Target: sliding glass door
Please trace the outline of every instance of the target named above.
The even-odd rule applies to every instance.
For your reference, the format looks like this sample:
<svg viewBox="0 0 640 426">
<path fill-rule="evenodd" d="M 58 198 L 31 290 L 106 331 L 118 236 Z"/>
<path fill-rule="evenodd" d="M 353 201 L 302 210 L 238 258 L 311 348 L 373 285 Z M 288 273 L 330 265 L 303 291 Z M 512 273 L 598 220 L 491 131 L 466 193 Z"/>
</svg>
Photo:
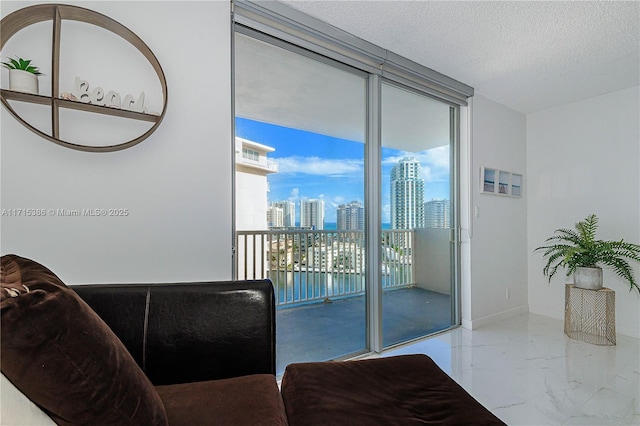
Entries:
<svg viewBox="0 0 640 426">
<path fill-rule="evenodd" d="M 237 24 L 234 39 L 235 159 L 234 196 L 235 237 L 234 248 L 235 276 L 239 279 L 272 279 L 277 302 L 277 372 L 281 374 L 290 362 L 342 359 L 393 345 L 456 326 L 458 321 L 456 287 L 456 166 L 457 104 L 431 96 L 409 81 L 401 84 L 383 77 L 370 68 L 364 71 Z"/>
<path fill-rule="evenodd" d="M 382 142 L 381 166 L 382 174 L 382 228 L 381 257 L 383 312 L 383 343 L 385 347 L 446 329 L 455 324 L 454 313 L 455 278 L 453 256 L 455 246 L 451 237 L 454 221 L 452 200 L 454 147 L 453 116 L 454 108 L 448 104 L 406 88 L 383 81 L 381 90 L 382 108 L 381 116 Z"/>
<path fill-rule="evenodd" d="M 340 358 L 367 350 L 365 293 L 364 172 L 367 74 L 270 39 L 265 40 L 237 32 L 235 36 L 235 125 L 236 129 L 235 188 L 236 269 L 238 279 L 270 278 L 276 291 L 277 315 L 277 369 L 280 374 L 289 362 L 314 361 Z"/>
</svg>

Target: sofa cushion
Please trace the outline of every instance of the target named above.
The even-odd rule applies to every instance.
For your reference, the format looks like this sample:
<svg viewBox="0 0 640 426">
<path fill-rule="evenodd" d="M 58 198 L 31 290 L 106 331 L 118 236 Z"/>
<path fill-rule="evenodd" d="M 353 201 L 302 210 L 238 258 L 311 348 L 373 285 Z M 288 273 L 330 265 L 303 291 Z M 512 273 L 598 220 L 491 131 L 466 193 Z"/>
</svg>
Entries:
<svg viewBox="0 0 640 426">
<path fill-rule="evenodd" d="M 0 370 L 17 388 L 42 409 L 58 424 L 166 425 L 167 421 L 163 405 L 155 389 L 117 337 L 80 297 L 47 268 L 31 260 L 13 255 L 5 255 L 0 258 L 1 272 L 0 310 L 1 316 Z"/>
<path fill-rule="evenodd" d="M 51 426 L 55 425 L 52 419 L 30 400 L 7 379 L 4 374 L 0 374 L 0 425 L 43 426 Z"/>
<path fill-rule="evenodd" d="M 165 407 L 169 421 L 172 426 L 206 426 L 210 425 L 225 426 L 269 426 L 288 425 L 281 396 L 274 376 L 269 374 L 257 374 L 225 379 L 182 384 L 164 385 L 156 387 Z"/>
<path fill-rule="evenodd" d="M 316 362 L 291 364 L 286 367 L 282 382 L 282 395 L 290 426 L 311 426 L 338 425 L 361 426 L 386 425 L 504 425 L 497 417 L 487 410 L 445 373 L 428 356 L 415 354 L 375 359 L 339 362 Z"/>
</svg>

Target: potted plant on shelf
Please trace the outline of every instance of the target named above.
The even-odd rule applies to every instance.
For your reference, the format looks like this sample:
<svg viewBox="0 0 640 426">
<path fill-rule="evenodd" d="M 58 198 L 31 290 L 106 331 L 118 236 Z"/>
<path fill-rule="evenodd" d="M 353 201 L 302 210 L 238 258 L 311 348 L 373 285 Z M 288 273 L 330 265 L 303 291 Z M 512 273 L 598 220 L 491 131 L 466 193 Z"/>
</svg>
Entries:
<svg viewBox="0 0 640 426">
<path fill-rule="evenodd" d="M 575 230 L 562 228 L 555 231 L 553 236 L 544 241 L 553 243 L 545 246 L 538 247 L 534 251 L 545 250 L 543 256 L 548 259 L 543 272 L 550 282 L 552 278 L 560 268 L 566 268 L 566 277 L 573 274 L 575 287 L 597 290 L 602 288 L 602 265 L 611 267 L 618 275 L 629 283 L 631 292 L 634 288 L 640 293 L 640 289 L 636 281 L 629 261 L 640 261 L 640 245 L 622 241 L 609 241 L 597 240 L 595 236 L 599 220 L 595 214 L 591 214 L 583 221 L 578 222 L 575 226 Z"/>
<path fill-rule="evenodd" d="M 38 94 L 39 90 L 37 77 L 42 74 L 39 70 L 39 68 L 31 65 L 31 60 L 17 57 L 19 58 L 9 58 L 7 62 L 1 62 L 5 67 L 9 69 L 9 89 L 11 90 L 34 94 Z"/>
</svg>

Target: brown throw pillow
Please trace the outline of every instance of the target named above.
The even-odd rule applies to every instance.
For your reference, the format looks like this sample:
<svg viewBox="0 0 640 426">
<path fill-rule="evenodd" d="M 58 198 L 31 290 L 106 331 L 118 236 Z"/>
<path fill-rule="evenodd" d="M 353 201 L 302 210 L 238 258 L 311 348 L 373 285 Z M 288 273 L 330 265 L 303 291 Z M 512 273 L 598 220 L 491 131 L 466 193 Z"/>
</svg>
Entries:
<svg viewBox="0 0 640 426">
<path fill-rule="evenodd" d="M 167 419 L 164 407 L 155 389 L 118 338 L 84 301 L 47 268 L 31 260 L 14 255 L 1 256 L 0 323 L 1 327 L 0 358 L 0 370 L 19 390 L 40 407 L 58 424 L 127 425 L 167 425 Z"/>
</svg>

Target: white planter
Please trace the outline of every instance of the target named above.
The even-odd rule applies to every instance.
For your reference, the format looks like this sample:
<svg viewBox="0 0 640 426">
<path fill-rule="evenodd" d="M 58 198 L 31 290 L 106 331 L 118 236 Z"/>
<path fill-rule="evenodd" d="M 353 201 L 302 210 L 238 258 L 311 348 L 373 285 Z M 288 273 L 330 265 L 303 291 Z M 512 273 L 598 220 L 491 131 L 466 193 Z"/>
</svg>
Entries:
<svg viewBox="0 0 640 426">
<path fill-rule="evenodd" d="M 598 290 L 603 288 L 603 270 L 598 267 L 594 268 L 584 267 L 578 267 L 573 275 L 574 281 L 575 286 L 580 288 L 594 290 Z"/>
<path fill-rule="evenodd" d="M 10 90 L 34 94 L 39 94 L 38 80 L 37 75 L 27 71 L 21 70 L 9 69 L 9 88 Z"/>
</svg>

